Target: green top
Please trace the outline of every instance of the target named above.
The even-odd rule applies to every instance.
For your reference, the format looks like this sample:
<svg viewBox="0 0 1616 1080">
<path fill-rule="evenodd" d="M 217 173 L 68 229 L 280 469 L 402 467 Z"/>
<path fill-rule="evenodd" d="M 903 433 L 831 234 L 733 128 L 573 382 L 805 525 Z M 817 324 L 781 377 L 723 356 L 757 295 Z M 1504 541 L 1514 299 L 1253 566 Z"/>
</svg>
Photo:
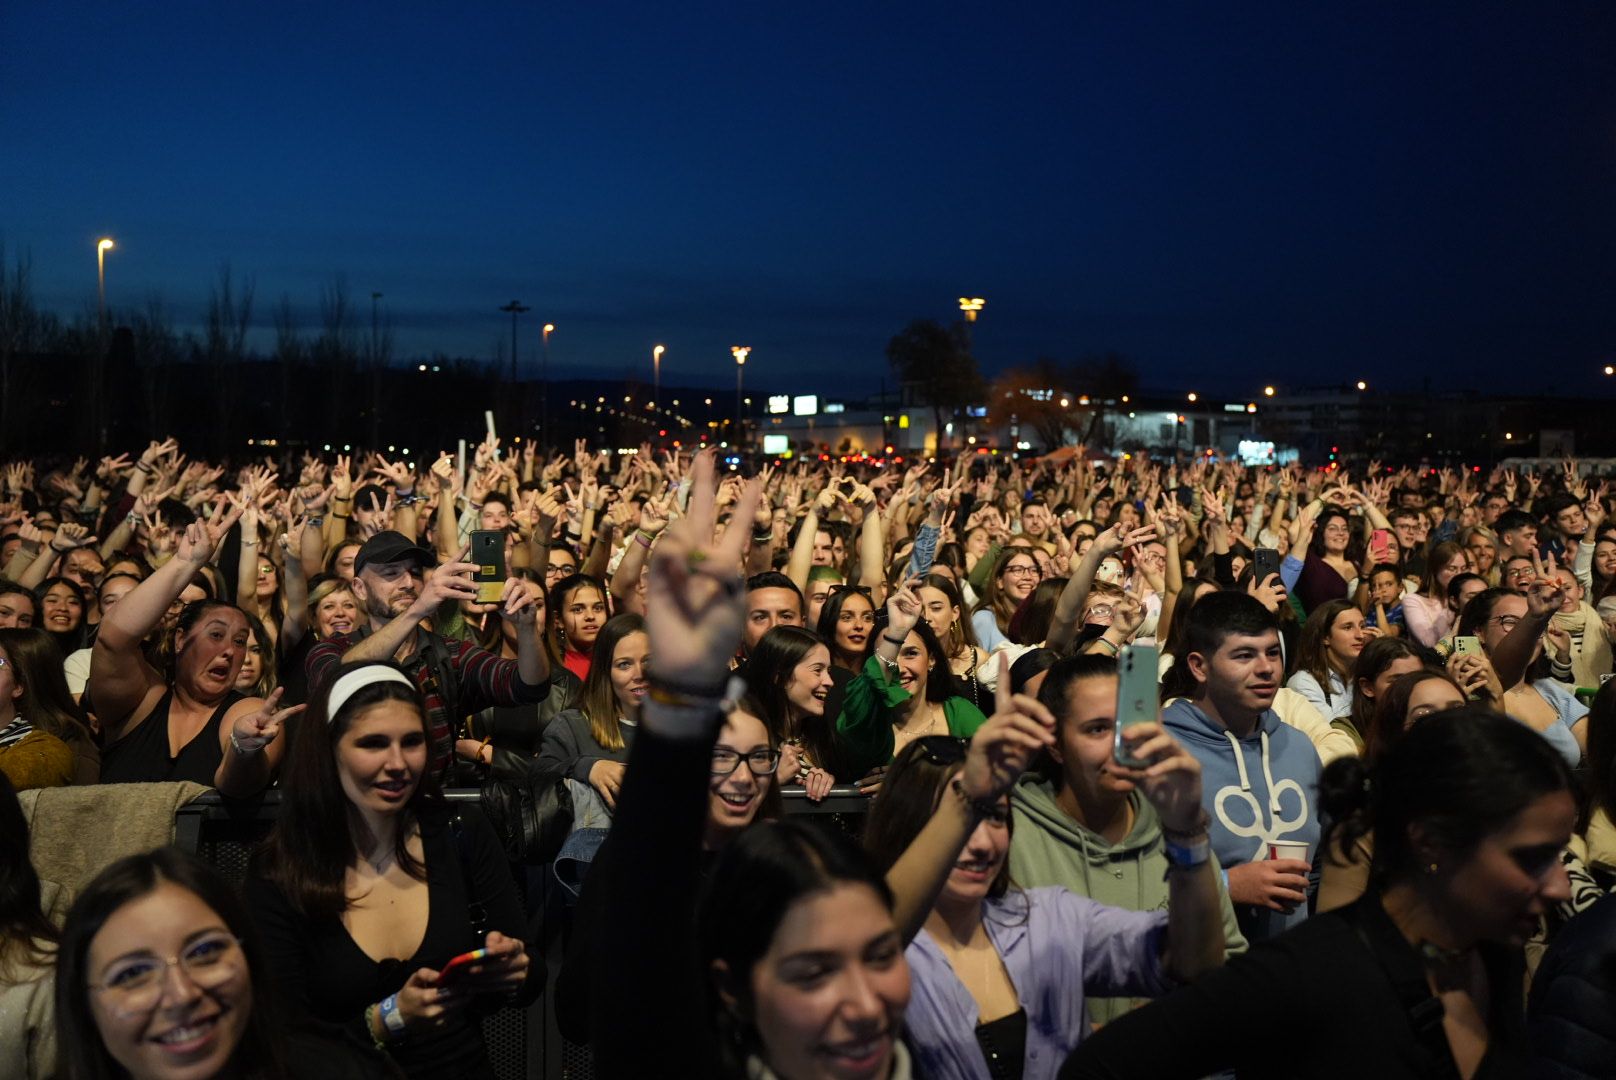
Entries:
<svg viewBox="0 0 1616 1080">
<path fill-rule="evenodd" d="M 1346 733 L 1352 740 L 1360 757 L 1365 752 L 1365 743 L 1363 738 L 1351 721 L 1345 718 L 1338 718 L 1330 722 L 1333 729 Z"/>
<path fill-rule="evenodd" d="M 892 721 L 892 712 L 912 697 L 911 693 L 889 678 L 887 667 L 874 655 L 866 660 L 864 668 L 846 687 L 841 711 L 836 720 L 836 737 L 844 757 L 852 768 L 850 780 L 865 776 L 875 766 L 888 764 L 892 760 L 895 742 Z M 950 736 L 970 738 L 987 718 L 965 697 L 953 696 L 942 702 Z"/>
</svg>

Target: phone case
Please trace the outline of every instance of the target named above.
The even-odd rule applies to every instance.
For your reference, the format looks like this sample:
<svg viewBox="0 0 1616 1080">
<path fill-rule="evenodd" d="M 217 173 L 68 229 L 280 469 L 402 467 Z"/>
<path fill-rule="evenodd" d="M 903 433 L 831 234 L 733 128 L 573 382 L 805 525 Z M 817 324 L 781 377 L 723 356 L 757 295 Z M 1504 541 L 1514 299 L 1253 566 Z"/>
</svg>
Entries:
<svg viewBox="0 0 1616 1080">
<path fill-rule="evenodd" d="M 1118 763 L 1133 768 L 1143 767 L 1145 763 L 1133 757 L 1126 749 L 1122 736 L 1127 727 L 1140 723 L 1156 722 L 1159 711 L 1159 653 L 1157 645 L 1127 645 L 1118 654 L 1118 690 L 1116 707 L 1113 756 Z"/>
<path fill-rule="evenodd" d="M 482 604 L 498 603 L 502 598 L 505 579 L 505 547 L 503 534 L 493 530 L 476 530 L 471 533 L 471 560 L 477 567 L 473 574 L 473 580 L 477 586 L 476 602 Z"/>
</svg>

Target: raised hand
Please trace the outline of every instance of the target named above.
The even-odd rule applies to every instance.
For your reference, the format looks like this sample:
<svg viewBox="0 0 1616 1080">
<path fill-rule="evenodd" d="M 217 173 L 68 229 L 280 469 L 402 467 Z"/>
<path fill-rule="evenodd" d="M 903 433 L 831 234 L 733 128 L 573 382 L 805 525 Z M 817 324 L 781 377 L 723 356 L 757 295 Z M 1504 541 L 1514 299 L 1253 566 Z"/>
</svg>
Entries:
<svg viewBox="0 0 1616 1080">
<path fill-rule="evenodd" d="M 962 792 L 973 801 L 994 801 L 1011 789 L 1038 753 L 1055 743 L 1055 719 L 1046 706 L 1026 695 L 1011 695 L 1008 655 L 1001 653 L 998 658 L 999 668 L 993 715 L 975 733 L 958 779 Z"/>
<path fill-rule="evenodd" d="M 295 705 L 283 709 L 278 707 L 284 693 L 284 688 L 278 688 L 270 693 L 258 710 L 238 718 L 232 727 L 231 740 L 238 752 L 246 754 L 255 753 L 271 743 L 280 733 L 285 721 L 303 711 L 307 705 Z"/>
<path fill-rule="evenodd" d="M 99 538 L 89 534 L 86 527 L 70 522 L 63 522 L 49 541 L 51 549 L 59 554 L 65 554 L 77 548 L 85 547 L 95 544 Z"/>
</svg>

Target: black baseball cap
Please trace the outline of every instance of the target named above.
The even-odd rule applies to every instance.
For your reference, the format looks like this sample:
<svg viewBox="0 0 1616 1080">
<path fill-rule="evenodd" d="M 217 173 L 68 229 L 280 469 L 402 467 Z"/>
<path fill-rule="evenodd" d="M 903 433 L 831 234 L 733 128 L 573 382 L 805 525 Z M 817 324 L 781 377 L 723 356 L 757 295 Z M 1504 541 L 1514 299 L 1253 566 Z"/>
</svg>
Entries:
<svg viewBox="0 0 1616 1080">
<path fill-rule="evenodd" d="M 362 545 L 354 561 L 354 571 L 356 575 L 362 572 L 368 564 L 413 561 L 425 570 L 436 565 L 436 559 L 433 553 L 410 540 L 402 534 L 393 530 L 378 532 Z"/>
</svg>

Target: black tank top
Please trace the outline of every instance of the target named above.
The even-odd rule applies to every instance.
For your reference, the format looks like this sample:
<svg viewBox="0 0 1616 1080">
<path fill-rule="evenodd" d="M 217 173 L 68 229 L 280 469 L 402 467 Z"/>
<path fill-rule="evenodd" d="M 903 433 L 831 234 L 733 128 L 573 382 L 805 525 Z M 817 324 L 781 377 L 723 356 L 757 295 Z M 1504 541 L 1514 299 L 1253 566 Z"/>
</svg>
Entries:
<svg viewBox="0 0 1616 1080">
<path fill-rule="evenodd" d="M 169 756 L 169 712 L 173 697 L 172 686 L 148 717 L 116 743 L 103 750 L 100 780 L 105 783 L 179 781 L 187 780 L 212 787 L 223 758 L 218 728 L 231 706 L 246 695 L 231 690 L 202 728 L 173 758 Z"/>
</svg>

